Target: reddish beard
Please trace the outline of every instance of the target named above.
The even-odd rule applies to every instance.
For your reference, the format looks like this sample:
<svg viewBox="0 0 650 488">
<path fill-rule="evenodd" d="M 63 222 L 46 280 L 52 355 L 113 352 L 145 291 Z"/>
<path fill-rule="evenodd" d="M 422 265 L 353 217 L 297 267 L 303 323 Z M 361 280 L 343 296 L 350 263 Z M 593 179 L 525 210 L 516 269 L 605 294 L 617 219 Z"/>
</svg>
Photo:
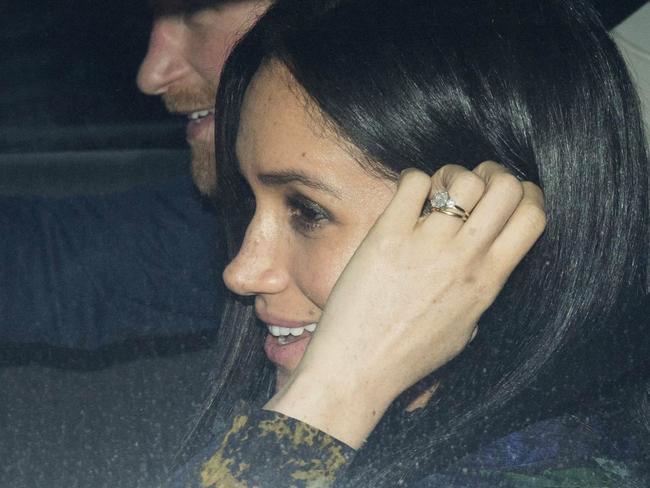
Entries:
<svg viewBox="0 0 650 488">
<path fill-rule="evenodd" d="M 163 94 L 162 98 L 166 108 L 169 112 L 176 113 L 187 113 L 199 110 L 213 108 L 216 89 L 206 86 L 198 87 L 170 87 L 168 91 Z"/>
<path fill-rule="evenodd" d="M 191 152 L 191 171 L 193 179 L 200 192 L 209 196 L 214 194 L 216 187 L 216 171 L 214 141 L 214 135 L 213 131 L 205 138 L 197 138 L 189 141 Z M 194 111 L 213 108 L 214 100 L 214 90 L 206 86 L 194 87 L 172 87 L 161 96 L 168 111 L 174 113 L 190 113 Z"/>
<path fill-rule="evenodd" d="M 206 140 L 201 139 L 193 141 L 190 145 L 192 154 L 191 169 L 192 177 L 196 185 L 201 193 L 208 196 L 214 196 L 216 189 L 216 167 L 214 141 L 214 133 Z"/>
</svg>

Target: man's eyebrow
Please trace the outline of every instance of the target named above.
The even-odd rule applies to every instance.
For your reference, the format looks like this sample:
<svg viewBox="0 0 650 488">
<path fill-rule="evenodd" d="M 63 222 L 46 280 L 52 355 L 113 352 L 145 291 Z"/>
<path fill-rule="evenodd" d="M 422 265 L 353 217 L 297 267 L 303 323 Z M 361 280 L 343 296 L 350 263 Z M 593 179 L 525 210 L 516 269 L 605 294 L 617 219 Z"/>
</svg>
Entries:
<svg viewBox="0 0 650 488">
<path fill-rule="evenodd" d="M 338 199 L 342 199 L 341 193 L 337 190 L 333 188 L 321 181 L 313 178 L 299 171 L 285 170 L 287 171 L 276 171 L 268 173 L 258 174 L 257 179 L 263 184 L 269 186 L 280 186 L 291 183 L 296 182 L 310 188 L 328 193 Z"/>
</svg>

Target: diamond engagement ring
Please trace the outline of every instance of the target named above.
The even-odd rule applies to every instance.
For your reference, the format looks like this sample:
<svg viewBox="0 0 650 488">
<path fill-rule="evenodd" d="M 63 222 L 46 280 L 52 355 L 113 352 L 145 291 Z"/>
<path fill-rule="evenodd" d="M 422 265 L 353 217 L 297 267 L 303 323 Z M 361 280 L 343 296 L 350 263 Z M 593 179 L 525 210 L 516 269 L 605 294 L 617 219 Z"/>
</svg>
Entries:
<svg viewBox="0 0 650 488">
<path fill-rule="evenodd" d="M 431 209 L 435 211 L 460 218 L 464 222 L 470 217 L 469 213 L 459 206 L 456 203 L 449 195 L 447 191 L 437 191 L 430 200 Z"/>
</svg>

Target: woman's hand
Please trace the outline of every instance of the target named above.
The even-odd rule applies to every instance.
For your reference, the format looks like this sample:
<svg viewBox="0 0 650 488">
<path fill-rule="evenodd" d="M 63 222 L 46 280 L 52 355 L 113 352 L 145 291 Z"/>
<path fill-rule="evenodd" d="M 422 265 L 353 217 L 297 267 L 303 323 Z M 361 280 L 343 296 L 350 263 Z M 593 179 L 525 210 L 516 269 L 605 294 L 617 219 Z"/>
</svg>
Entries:
<svg viewBox="0 0 650 488">
<path fill-rule="evenodd" d="M 431 177 L 419 171 L 409 170 L 402 173 L 394 198 L 363 241 L 339 278 L 329 298 L 317 329 L 300 364 L 285 386 L 265 407 L 306 422 L 357 448 L 372 430 L 385 410 L 400 393 L 459 354 L 471 339 L 480 316 L 493 302 L 510 274 L 542 233 L 545 225 L 542 190 L 528 182 L 522 183 L 495 162 L 484 162 L 472 172 L 458 166 L 445 166 Z M 421 212 L 426 200 L 439 190 L 446 190 L 458 205 L 471 214 L 467 221 L 436 211 L 422 217 Z"/>
</svg>

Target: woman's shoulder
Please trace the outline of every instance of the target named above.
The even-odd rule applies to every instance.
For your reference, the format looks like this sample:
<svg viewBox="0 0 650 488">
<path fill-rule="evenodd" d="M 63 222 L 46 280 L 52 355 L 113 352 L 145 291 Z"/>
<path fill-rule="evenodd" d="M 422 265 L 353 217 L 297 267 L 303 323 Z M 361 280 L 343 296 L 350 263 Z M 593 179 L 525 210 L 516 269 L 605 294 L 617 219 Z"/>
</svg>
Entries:
<svg viewBox="0 0 650 488">
<path fill-rule="evenodd" d="M 595 415 L 587 416 L 566 415 L 540 421 L 496 440 L 464 458 L 449 470 L 429 475 L 414 485 L 418 488 L 454 487 L 469 486 L 480 488 L 486 487 L 571 488 L 603 487 L 634 488 L 648 486 L 648 479 L 643 476 L 644 468 L 640 453 L 641 448 L 640 441 L 627 427 L 623 419 L 615 415 Z"/>
</svg>

